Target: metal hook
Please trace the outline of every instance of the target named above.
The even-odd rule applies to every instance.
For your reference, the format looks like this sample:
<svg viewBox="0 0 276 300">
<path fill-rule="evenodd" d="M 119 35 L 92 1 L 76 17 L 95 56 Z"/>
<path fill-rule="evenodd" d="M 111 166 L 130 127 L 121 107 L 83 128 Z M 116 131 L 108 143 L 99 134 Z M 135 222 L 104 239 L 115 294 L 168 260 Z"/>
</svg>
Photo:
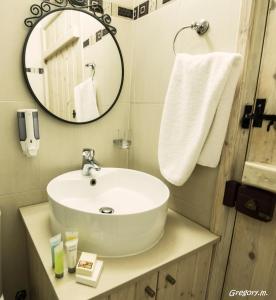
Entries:
<svg viewBox="0 0 276 300">
<path fill-rule="evenodd" d="M 190 28 L 194 30 L 199 34 L 197 35 L 202 35 L 206 33 L 208 31 L 209 27 L 209 22 L 203 19 L 198 22 L 195 22 L 192 24 L 191 25 L 182 27 L 176 34 L 173 41 L 173 50 L 175 55 L 176 55 L 175 46 L 176 41 L 179 34 L 184 30 L 188 28 Z"/>
<path fill-rule="evenodd" d="M 92 73 L 92 80 L 93 80 L 95 75 L 96 69 L 96 64 L 94 63 L 88 63 L 84 66 L 89 67 L 91 67 Z"/>
</svg>

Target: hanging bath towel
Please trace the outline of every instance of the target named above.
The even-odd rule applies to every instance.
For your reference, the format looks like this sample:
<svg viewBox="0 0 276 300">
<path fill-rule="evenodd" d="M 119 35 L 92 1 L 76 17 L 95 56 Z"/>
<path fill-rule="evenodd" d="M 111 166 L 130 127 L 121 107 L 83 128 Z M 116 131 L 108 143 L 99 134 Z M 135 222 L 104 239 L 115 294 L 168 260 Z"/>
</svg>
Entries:
<svg viewBox="0 0 276 300">
<path fill-rule="evenodd" d="M 97 104 L 96 89 L 96 85 L 92 78 L 88 78 L 88 79 L 76 86 L 75 85 L 74 92 L 74 100 L 76 115 L 76 121 L 79 122 L 85 122 L 90 121 L 99 117 L 100 116 Z"/>
<path fill-rule="evenodd" d="M 159 141 L 158 155 L 160 170 L 163 176 L 170 182 L 175 185 L 179 186 L 184 184 L 190 176 L 198 162 L 203 165 L 211 167 L 215 167 L 219 161 L 228 123 L 235 90 L 239 76 L 241 67 L 241 55 L 234 53 L 210 53 L 203 55 L 199 55 L 177 54 L 166 96 L 161 123 Z"/>
</svg>

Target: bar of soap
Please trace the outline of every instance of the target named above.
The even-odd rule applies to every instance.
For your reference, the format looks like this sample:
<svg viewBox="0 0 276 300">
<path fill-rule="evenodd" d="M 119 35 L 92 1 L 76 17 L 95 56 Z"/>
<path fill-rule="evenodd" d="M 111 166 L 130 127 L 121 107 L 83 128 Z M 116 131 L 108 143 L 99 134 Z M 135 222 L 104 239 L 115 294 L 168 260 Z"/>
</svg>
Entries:
<svg viewBox="0 0 276 300">
<path fill-rule="evenodd" d="M 103 261 L 99 260 L 96 260 L 95 267 L 93 272 L 91 276 L 88 276 L 76 274 L 76 282 L 79 283 L 93 287 L 96 287 L 98 283 L 103 267 Z"/>
<path fill-rule="evenodd" d="M 76 267 L 76 274 L 80 275 L 91 276 L 94 270 L 97 257 L 97 255 L 95 254 L 84 252 L 82 252 Z"/>
</svg>

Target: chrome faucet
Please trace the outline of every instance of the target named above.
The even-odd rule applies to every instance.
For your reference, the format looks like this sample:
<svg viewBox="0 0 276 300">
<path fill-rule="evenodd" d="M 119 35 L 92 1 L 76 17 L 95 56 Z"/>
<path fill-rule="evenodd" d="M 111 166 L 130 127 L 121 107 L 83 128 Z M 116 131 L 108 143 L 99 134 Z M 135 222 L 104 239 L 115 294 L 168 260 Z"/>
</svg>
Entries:
<svg viewBox="0 0 276 300">
<path fill-rule="evenodd" d="M 91 171 L 92 169 L 100 172 L 101 168 L 98 164 L 94 158 L 95 156 L 95 151 L 94 149 L 90 149 L 84 148 L 82 154 L 82 174 L 85 176 L 89 176 L 91 175 Z"/>
</svg>

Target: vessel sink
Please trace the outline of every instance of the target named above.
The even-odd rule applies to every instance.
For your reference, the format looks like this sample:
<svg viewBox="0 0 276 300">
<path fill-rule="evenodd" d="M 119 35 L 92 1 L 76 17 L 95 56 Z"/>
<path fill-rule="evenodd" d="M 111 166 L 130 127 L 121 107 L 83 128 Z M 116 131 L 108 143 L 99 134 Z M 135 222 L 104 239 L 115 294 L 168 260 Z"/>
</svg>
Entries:
<svg viewBox="0 0 276 300">
<path fill-rule="evenodd" d="M 79 249 L 83 251 L 92 252 L 105 257 L 118 257 L 134 255 L 145 251 L 157 244 L 162 237 L 166 220 L 168 207 L 169 189 L 162 181 L 148 174 L 135 170 L 115 168 L 103 168 L 99 171 L 92 171 L 93 183 L 90 176 L 83 176 L 80 170 L 69 172 L 55 178 L 47 185 L 47 192 L 50 205 L 50 223 L 53 234 L 75 230 L 79 232 Z"/>
</svg>

